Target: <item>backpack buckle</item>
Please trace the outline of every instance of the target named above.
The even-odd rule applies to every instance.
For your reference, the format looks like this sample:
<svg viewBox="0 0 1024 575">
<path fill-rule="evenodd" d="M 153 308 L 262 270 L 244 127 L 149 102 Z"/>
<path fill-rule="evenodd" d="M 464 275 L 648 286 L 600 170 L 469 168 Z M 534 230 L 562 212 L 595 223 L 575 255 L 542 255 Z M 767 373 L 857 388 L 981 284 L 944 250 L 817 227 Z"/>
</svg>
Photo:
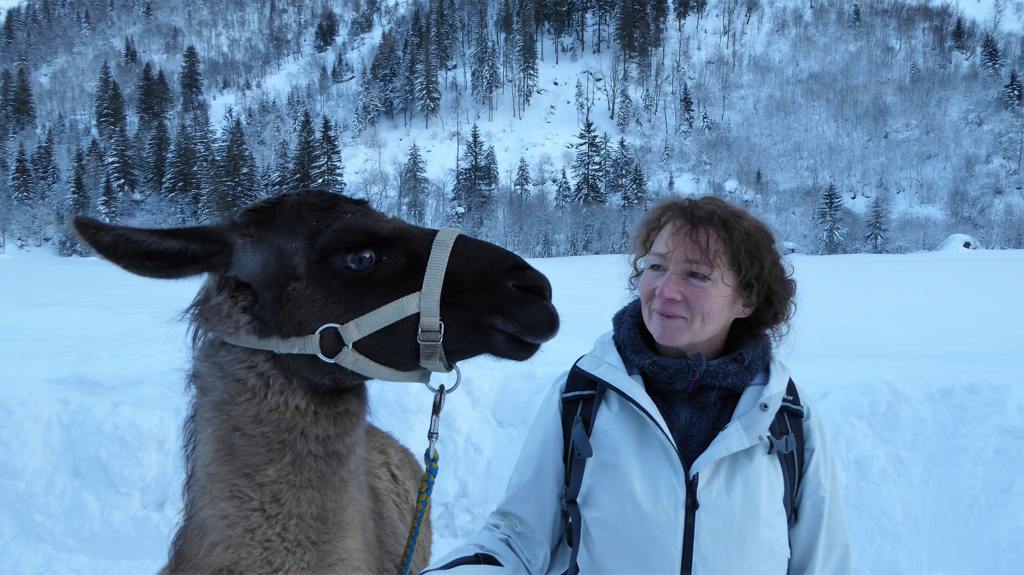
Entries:
<svg viewBox="0 0 1024 575">
<path fill-rule="evenodd" d="M 779 438 L 773 436 L 769 436 L 769 441 L 768 454 L 777 453 L 787 454 L 795 450 L 796 446 L 796 439 L 794 434 L 791 433 Z"/>
</svg>

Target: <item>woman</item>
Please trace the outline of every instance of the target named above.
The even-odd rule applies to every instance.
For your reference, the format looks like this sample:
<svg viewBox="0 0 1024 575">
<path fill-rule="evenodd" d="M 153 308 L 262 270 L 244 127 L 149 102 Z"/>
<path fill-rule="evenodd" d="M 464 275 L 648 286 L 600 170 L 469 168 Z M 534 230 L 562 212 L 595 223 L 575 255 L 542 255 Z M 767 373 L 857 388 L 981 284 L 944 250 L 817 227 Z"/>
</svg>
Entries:
<svg viewBox="0 0 1024 575">
<path fill-rule="evenodd" d="M 796 484 L 787 481 L 779 456 L 767 448 L 773 443 L 770 428 L 790 384 L 789 370 L 772 353 L 772 337 L 779 338 L 792 314 L 796 283 L 786 274 L 770 230 L 751 215 L 716 198 L 674 199 L 650 211 L 637 232 L 630 283 L 640 296 L 613 316 L 613 331 L 599 340 L 545 399 L 524 445 L 505 498 L 476 536 L 435 562 L 431 573 L 845 573 L 851 571 L 839 480 L 819 418 L 804 403 L 802 465 Z M 563 435 L 562 409 L 567 376 L 570 381 L 593 380 L 604 390 L 593 413 L 588 445 L 579 451 L 587 458 L 577 496 L 579 514 L 574 517 L 564 460 L 566 437 L 573 437 L 574 445 L 588 444 L 574 430 Z M 785 501 L 788 484 L 794 487 L 790 502 Z"/>
</svg>

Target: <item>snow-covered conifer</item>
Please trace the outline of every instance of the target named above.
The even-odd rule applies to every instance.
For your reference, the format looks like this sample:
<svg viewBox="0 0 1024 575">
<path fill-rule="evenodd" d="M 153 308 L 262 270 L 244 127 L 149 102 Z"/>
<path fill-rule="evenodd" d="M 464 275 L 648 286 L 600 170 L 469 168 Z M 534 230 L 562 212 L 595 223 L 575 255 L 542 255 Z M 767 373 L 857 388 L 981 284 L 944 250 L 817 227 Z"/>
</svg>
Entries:
<svg viewBox="0 0 1024 575">
<path fill-rule="evenodd" d="M 876 254 L 887 253 L 888 249 L 888 242 L 889 220 L 888 207 L 882 195 L 877 195 L 870 205 L 866 227 L 867 229 L 864 240 L 871 252 Z"/>
<path fill-rule="evenodd" d="M 101 218 L 108 223 L 117 223 L 119 219 L 118 201 L 117 194 L 109 177 L 105 177 L 102 190 L 98 202 L 98 212 Z"/>
<path fill-rule="evenodd" d="M 335 193 L 344 194 L 345 186 L 341 150 L 334 127 L 326 115 L 322 119 L 318 140 L 318 153 L 313 168 L 313 186 Z"/>
<path fill-rule="evenodd" d="M 411 223 L 419 225 L 425 224 L 427 188 L 429 182 L 426 177 L 426 168 L 418 147 L 414 142 L 409 151 L 407 160 L 401 172 L 399 182 L 399 194 L 402 216 Z"/>
<path fill-rule="evenodd" d="M 842 211 L 844 201 L 841 192 L 834 183 L 830 183 L 828 187 L 820 194 L 818 205 L 815 212 L 815 222 L 819 233 L 818 238 L 822 254 L 830 255 L 840 253 L 845 250 L 846 240 L 846 229 L 843 224 Z"/>
<path fill-rule="evenodd" d="M 982 41 L 980 63 L 981 68 L 991 76 L 996 77 L 1000 75 L 1003 65 L 1002 55 L 997 41 L 992 32 L 986 32 Z"/>
<path fill-rule="evenodd" d="M 184 52 L 180 76 L 180 85 L 181 107 L 183 112 L 190 113 L 205 107 L 205 102 L 203 98 L 203 79 L 198 52 L 193 45 L 189 45 Z"/>
<path fill-rule="evenodd" d="M 314 183 L 313 169 L 320 157 L 319 156 L 315 132 L 310 111 L 305 109 L 296 134 L 296 144 L 294 153 L 292 157 L 292 166 L 290 174 L 289 187 L 290 191 L 302 191 L 313 187 Z"/>
<path fill-rule="evenodd" d="M 528 199 L 531 193 L 530 188 L 530 173 L 528 165 L 524 157 L 520 157 L 513 186 L 513 190 L 520 200 L 524 200 Z"/>
</svg>

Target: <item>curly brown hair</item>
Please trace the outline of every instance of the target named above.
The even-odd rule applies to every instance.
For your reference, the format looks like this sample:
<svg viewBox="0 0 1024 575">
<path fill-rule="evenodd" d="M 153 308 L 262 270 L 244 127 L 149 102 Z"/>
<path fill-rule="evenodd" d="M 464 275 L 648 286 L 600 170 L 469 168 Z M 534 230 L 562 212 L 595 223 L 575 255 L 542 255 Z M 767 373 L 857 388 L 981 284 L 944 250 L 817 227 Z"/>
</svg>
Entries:
<svg viewBox="0 0 1024 575">
<path fill-rule="evenodd" d="M 776 341 L 785 335 L 789 322 L 795 311 L 796 284 L 791 271 L 784 266 L 773 235 L 766 225 L 745 210 L 712 196 L 696 198 L 673 198 L 658 205 L 647 214 L 636 231 L 633 242 L 632 270 L 629 280 L 630 288 L 636 290 L 640 274 L 639 260 L 648 253 L 659 233 L 668 225 L 672 225 L 698 248 L 703 259 L 716 265 L 723 264 L 733 271 L 738 280 L 737 288 L 746 304 L 755 308 L 750 316 L 734 320 L 730 329 L 728 347 L 738 345 L 752 340 L 768 332 Z M 715 239 L 719 242 L 717 251 L 712 244 Z"/>
</svg>

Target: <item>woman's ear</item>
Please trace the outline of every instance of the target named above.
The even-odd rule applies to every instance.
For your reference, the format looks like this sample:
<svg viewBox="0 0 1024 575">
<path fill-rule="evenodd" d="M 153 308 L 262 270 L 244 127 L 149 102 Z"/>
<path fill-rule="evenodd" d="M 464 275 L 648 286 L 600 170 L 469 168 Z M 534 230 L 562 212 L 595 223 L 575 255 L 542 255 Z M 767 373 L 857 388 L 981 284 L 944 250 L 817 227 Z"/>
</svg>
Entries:
<svg viewBox="0 0 1024 575">
<path fill-rule="evenodd" d="M 102 256 L 126 270 L 142 276 L 165 279 L 180 278 L 198 274 L 224 272 L 229 268 L 232 255 L 231 235 L 222 227 L 207 226 L 167 229 L 147 229 L 107 224 L 91 218 L 75 217 L 74 226 L 79 235 Z"/>
</svg>

